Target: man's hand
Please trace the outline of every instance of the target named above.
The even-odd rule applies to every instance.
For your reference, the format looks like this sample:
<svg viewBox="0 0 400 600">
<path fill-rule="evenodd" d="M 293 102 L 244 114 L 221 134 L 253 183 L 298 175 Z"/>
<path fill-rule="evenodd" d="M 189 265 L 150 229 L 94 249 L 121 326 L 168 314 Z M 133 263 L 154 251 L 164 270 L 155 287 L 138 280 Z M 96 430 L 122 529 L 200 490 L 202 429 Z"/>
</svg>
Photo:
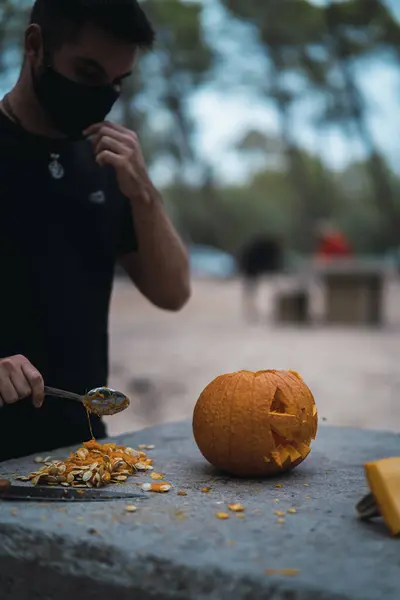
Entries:
<svg viewBox="0 0 400 600">
<path fill-rule="evenodd" d="M 121 262 L 136 287 L 155 305 L 166 310 L 180 310 L 190 295 L 190 281 L 189 262 L 186 250 L 164 208 L 161 196 L 150 180 L 138 139 L 135 133 L 121 126 L 107 122 L 92 125 L 83 133 L 91 140 L 98 165 L 111 165 L 115 170 L 120 191 L 130 202 L 137 240 L 138 252 L 132 252 L 122 257 Z"/>
<path fill-rule="evenodd" d="M 138 139 L 136 134 L 130 130 L 117 124 L 106 122 L 97 124 L 94 124 L 84 131 L 84 135 L 90 138 L 93 145 L 97 163 L 102 166 L 107 164 L 113 166 L 116 172 L 118 184 L 121 192 L 128 198 L 132 199 L 132 194 L 135 193 L 135 197 L 147 203 L 150 202 L 149 188 L 151 188 L 151 183 L 147 171 L 145 163 Z"/>
<path fill-rule="evenodd" d="M 28 360 L 28 359 L 21 355 L 11 356 L 0 360 L 0 406 L 7 404 L 12 404 L 31 395 L 35 407 L 39 408 L 42 406 L 44 398 L 44 384 L 42 376 Z"/>
</svg>

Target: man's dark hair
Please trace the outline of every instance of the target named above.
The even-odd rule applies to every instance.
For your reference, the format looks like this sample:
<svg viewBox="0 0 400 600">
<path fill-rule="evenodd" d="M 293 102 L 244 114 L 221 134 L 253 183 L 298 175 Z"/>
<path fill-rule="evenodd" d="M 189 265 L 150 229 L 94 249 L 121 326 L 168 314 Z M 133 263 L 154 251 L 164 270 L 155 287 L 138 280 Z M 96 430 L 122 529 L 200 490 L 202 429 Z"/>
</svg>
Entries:
<svg viewBox="0 0 400 600">
<path fill-rule="evenodd" d="M 152 47 L 155 37 L 154 31 L 148 19 L 137 0 L 36 0 L 31 13 L 30 22 L 40 25 L 47 44 L 53 49 L 77 37 L 83 27 L 90 24 L 99 27 L 109 34 L 122 41 L 134 44 L 141 49 L 148 49 Z"/>
</svg>

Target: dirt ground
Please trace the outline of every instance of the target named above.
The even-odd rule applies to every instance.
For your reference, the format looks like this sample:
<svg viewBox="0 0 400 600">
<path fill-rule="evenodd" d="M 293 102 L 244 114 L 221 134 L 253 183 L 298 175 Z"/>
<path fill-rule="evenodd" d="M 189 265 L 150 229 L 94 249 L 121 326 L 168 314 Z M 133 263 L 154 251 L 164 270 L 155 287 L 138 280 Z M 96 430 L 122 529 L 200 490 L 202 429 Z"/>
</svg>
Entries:
<svg viewBox="0 0 400 600">
<path fill-rule="evenodd" d="M 265 312 L 265 318 L 259 323 L 246 322 L 241 311 L 241 289 L 238 281 L 220 282 L 197 280 L 193 282 L 193 296 L 188 305 L 179 313 L 167 313 L 153 307 L 124 279 L 117 279 L 113 296 L 110 325 L 110 384 L 131 396 L 131 407 L 123 413 L 108 419 L 109 433 L 115 434 L 136 430 L 155 424 L 191 417 L 194 405 L 202 389 L 217 375 L 239 369 L 289 368 L 299 371 L 314 393 L 321 417 L 328 423 L 369 428 L 400 431 L 400 284 L 398 280 L 389 281 L 385 301 L 386 325 L 380 329 L 331 327 L 316 325 L 309 327 L 278 326 L 271 321 L 273 287 L 265 282 L 259 303 Z M 314 300 L 316 315 L 321 307 L 321 290 L 316 289 Z"/>
</svg>

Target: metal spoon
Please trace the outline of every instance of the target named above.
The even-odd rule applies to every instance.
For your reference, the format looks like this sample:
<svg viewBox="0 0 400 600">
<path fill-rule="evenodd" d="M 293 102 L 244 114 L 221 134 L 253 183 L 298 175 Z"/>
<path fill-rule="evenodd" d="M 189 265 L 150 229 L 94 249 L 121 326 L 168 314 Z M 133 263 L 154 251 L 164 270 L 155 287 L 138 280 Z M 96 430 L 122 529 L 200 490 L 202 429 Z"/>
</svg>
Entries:
<svg viewBox="0 0 400 600">
<path fill-rule="evenodd" d="M 99 416 L 110 416 L 120 413 L 128 407 L 130 403 L 129 399 L 122 393 L 110 388 L 104 387 L 94 388 L 84 395 L 80 395 L 75 393 L 46 386 L 44 389 L 45 395 L 78 401 L 90 412 Z"/>
</svg>

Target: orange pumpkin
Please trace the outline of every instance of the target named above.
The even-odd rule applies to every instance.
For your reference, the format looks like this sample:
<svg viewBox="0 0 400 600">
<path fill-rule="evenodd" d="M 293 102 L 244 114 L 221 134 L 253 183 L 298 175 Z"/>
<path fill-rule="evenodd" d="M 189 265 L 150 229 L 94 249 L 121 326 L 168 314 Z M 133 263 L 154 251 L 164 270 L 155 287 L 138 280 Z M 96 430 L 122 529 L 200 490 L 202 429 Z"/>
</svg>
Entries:
<svg viewBox="0 0 400 600">
<path fill-rule="evenodd" d="M 266 370 L 257 372 L 244 371 L 218 376 L 204 389 L 195 406 L 193 417 L 193 431 L 195 440 L 203 456 L 215 467 L 235 475 L 248 477 L 273 475 L 296 467 L 309 455 L 311 442 L 316 436 L 318 421 L 317 410 L 312 393 L 299 374 L 293 371 Z"/>
</svg>

